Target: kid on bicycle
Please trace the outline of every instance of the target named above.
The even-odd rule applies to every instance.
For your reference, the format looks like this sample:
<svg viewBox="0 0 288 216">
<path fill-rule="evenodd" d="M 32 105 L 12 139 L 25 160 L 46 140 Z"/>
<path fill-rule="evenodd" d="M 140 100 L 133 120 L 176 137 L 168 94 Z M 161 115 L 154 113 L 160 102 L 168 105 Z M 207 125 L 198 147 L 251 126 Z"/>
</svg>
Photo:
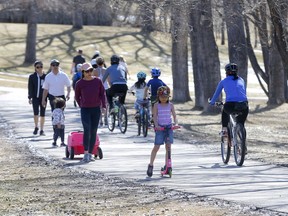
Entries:
<svg viewBox="0 0 288 216">
<path fill-rule="evenodd" d="M 238 76 L 237 72 L 238 72 L 238 65 L 234 63 L 230 63 L 225 66 L 226 78 L 220 81 L 212 98 L 209 103 L 210 105 L 214 105 L 220 94 L 223 88 L 225 92 L 226 96 L 224 107 L 222 111 L 222 129 L 221 133 L 223 136 L 227 136 L 227 128 L 229 121 L 229 114 L 236 112 L 241 112 L 241 114 L 237 116 L 236 120 L 240 123 L 244 124 L 247 118 L 249 110 L 247 97 L 246 92 L 246 88 L 244 80 Z"/>
<path fill-rule="evenodd" d="M 135 116 L 136 120 L 139 116 L 140 105 L 148 108 L 148 113 L 149 111 L 149 100 L 147 100 L 144 96 L 146 84 L 145 79 L 146 81 L 146 74 L 143 72 L 141 71 L 137 73 L 137 75 L 138 81 L 134 83 L 135 84 L 131 87 L 130 88 L 128 92 L 131 93 L 136 96 L 136 100 L 134 104 L 134 107 L 136 111 Z M 148 114 L 149 116 L 149 113 Z"/>
<path fill-rule="evenodd" d="M 174 124 L 178 124 L 174 107 L 174 105 L 169 101 L 170 91 L 169 87 L 166 86 L 162 86 L 158 88 L 157 93 L 158 103 L 155 103 L 153 109 L 153 116 L 155 127 L 155 137 L 154 146 L 151 153 L 150 159 L 150 163 L 148 165 L 147 174 L 150 178 L 153 174 L 153 166 L 157 153 L 160 148 L 160 146 L 164 144 L 165 142 L 166 153 L 165 160 L 165 164 L 167 164 L 168 158 L 168 152 L 171 152 L 171 144 L 173 144 L 172 115 Z M 161 129 L 164 128 L 164 130 Z"/>
<path fill-rule="evenodd" d="M 149 80 L 147 84 L 145 89 L 144 98 L 147 98 L 148 94 L 148 90 L 150 89 L 151 97 L 150 96 L 152 108 L 157 101 L 157 91 L 160 86 L 166 86 L 166 85 L 159 77 L 161 74 L 161 70 L 157 68 L 153 68 L 152 67 L 151 72 L 152 79 Z"/>
</svg>

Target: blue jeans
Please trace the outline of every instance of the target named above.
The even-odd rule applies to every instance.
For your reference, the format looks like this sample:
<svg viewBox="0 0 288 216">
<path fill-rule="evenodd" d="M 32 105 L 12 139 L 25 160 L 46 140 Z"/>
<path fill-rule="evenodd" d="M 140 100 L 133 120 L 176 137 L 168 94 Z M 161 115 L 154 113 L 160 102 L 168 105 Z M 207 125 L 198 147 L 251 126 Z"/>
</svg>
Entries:
<svg viewBox="0 0 288 216">
<path fill-rule="evenodd" d="M 164 127 L 164 130 L 155 131 L 155 140 L 154 144 L 157 145 L 163 145 L 164 143 L 167 144 L 173 144 L 173 130 L 171 129 L 172 125 L 168 125 L 164 126 L 159 125 L 160 127 Z"/>
<path fill-rule="evenodd" d="M 92 108 L 81 108 L 81 119 L 84 131 L 83 139 L 84 151 L 89 151 L 87 152 L 92 153 L 95 145 L 97 131 L 100 117 L 101 111 L 100 112 L 100 107 L 94 107 Z"/>
</svg>

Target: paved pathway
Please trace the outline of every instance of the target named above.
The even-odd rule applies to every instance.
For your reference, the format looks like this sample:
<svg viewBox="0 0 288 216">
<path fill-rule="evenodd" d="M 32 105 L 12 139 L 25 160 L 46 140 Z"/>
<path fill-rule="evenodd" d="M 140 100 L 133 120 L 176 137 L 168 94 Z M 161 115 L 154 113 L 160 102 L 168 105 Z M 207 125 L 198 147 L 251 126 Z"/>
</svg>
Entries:
<svg viewBox="0 0 288 216">
<path fill-rule="evenodd" d="M 33 126 L 32 108 L 28 104 L 26 90 L 20 89 L 0 88 L 0 113 L 15 129 L 17 139 L 23 139 L 32 144 L 43 153 L 49 155 L 55 159 L 64 161 L 69 166 L 80 166 L 90 170 L 100 171 L 109 176 L 115 176 L 130 179 L 150 185 L 160 185 L 169 188 L 194 193 L 198 195 L 207 196 L 234 201 L 241 203 L 269 209 L 288 214 L 288 175 L 287 168 L 283 168 L 249 160 L 246 160 L 243 167 L 237 167 L 233 161 L 228 165 L 224 165 L 218 152 L 210 149 L 206 149 L 183 143 L 177 139 L 172 147 L 173 165 L 173 178 L 168 178 L 160 177 L 160 167 L 163 166 L 164 156 L 164 148 L 161 148 L 155 162 L 155 170 L 152 178 L 146 178 L 146 170 L 151 150 L 153 146 L 153 140 L 154 136 L 151 132 L 147 138 L 139 137 L 136 136 L 136 126 L 131 119 L 127 133 L 123 135 L 117 128 L 113 133 L 109 132 L 106 128 L 99 129 L 99 135 L 104 156 L 102 160 L 96 160 L 96 162 L 83 165 L 79 163 L 81 156 L 75 156 L 75 160 L 65 159 L 65 148 L 52 148 L 52 129 L 50 125 L 50 106 L 47 112 L 46 124 L 45 128 L 46 136 L 32 136 Z M 72 101 L 68 101 L 66 111 L 66 134 L 70 131 L 77 130 L 82 128 L 78 109 L 74 108 Z"/>
</svg>

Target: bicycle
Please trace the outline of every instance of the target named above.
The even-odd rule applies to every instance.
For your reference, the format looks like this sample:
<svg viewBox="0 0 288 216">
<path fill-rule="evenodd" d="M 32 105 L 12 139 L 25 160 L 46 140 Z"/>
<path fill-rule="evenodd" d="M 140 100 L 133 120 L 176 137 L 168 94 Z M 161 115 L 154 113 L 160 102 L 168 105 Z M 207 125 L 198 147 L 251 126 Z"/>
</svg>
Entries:
<svg viewBox="0 0 288 216">
<path fill-rule="evenodd" d="M 148 133 L 149 125 L 149 117 L 148 104 L 142 104 L 144 103 L 140 104 L 139 105 L 140 109 L 139 110 L 139 114 L 140 115 L 136 116 L 136 120 L 138 127 L 138 136 L 142 135 L 141 134 L 141 128 L 142 130 L 143 136 L 146 137 Z"/>
<path fill-rule="evenodd" d="M 112 100 L 114 108 L 109 112 L 109 111 L 106 113 L 107 125 L 108 129 L 112 132 L 115 128 L 116 124 L 116 122 L 118 122 L 118 126 L 121 132 L 122 133 L 124 134 L 127 130 L 128 120 L 127 115 L 127 111 L 125 107 L 121 102 L 120 104 L 119 97 L 120 97 L 124 95 L 123 93 L 116 93 Z M 107 108 L 109 110 L 109 105 L 108 103 Z"/>
<path fill-rule="evenodd" d="M 221 151 L 222 159 L 223 163 L 227 164 L 229 161 L 231 153 L 231 148 L 233 145 L 234 158 L 237 165 L 238 166 L 242 166 L 244 162 L 247 149 L 246 146 L 246 131 L 244 125 L 241 123 L 236 122 L 236 117 L 241 114 L 241 111 L 240 111 L 229 114 L 230 119 L 228 124 L 227 131 L 227 136 L 221 136 Z M 222 102 L 216 102 L 215 105 L 223 109 L 224 103 Z"/>
</svg>

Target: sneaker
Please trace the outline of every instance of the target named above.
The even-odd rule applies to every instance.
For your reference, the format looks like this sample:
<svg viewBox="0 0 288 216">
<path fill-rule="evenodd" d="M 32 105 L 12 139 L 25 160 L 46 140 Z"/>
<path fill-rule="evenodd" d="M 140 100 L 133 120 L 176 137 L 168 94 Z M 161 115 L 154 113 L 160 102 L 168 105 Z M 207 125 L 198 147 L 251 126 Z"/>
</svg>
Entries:
<svg viewBox="0 0 288 216">
<path fill-rule="evenodd" d="M 149 163 L 147 171 L 147 175 L 150 177 L 152 177 L 153 173 L 153 165 L 150 165 Z"/>
<path fill-rule="evenodd" d="M 46 135 L 43 130 L 40 130 L 40 136 L 45 136 Z"/>
<path fill-rule="evenodd" d="M 66 147 L 67 146 L 63 141 L 60 145 L 60 147 Z"/>
<path fill-rule="evenodd" d="M 36 126 L 33 132 L 34 135 L 37 135 L 39 128 L 37 127 Z"/>
<path fill-rule="evenodd" d="M 95 157 L 94 159 L 93 154 L 89 154 L 89 158 L 88 156 L 89 160 L 90 161 L 94 162 L 95 161 Z"/>
<path fill-rule="evenodd" d="M 56 142 L 53 142 L 52 145 L 53 147 L 57 147 L 57 146 Z"/>
<path fill-rule="evenodd" d="M 84 154 L 84 156 L 82 160 L 81 161 L 81 162 L 88 163 L 90 161 L 89 158 L 89 154 Z"/>
</svg>

